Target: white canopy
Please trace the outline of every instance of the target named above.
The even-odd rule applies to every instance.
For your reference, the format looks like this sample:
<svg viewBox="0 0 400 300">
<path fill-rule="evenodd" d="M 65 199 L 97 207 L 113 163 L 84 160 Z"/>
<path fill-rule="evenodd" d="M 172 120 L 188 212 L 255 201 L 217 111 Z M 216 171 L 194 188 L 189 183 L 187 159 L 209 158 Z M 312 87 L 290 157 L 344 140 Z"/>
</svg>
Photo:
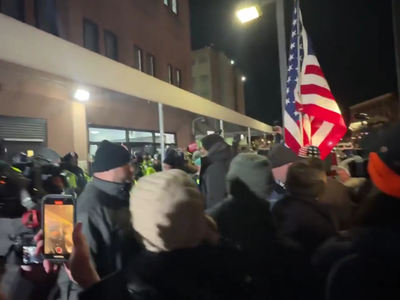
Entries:
<svg viewBox="0 0 400 300">
<path fill-rule="evenodd" d="M 268 125 L 243 115 L 160 80 L 147 75 L 128 66 L 119 63 L 69 42 L 4 15 L 0 13 L 0 59 L 12 63 L 64 77 L 79 83 L 92 85 L 112 90 L 139 98 L 175 107 L 201 115 L 252 128 L 264 132 L 272 132 L 272 128 Z"/>
</svg>

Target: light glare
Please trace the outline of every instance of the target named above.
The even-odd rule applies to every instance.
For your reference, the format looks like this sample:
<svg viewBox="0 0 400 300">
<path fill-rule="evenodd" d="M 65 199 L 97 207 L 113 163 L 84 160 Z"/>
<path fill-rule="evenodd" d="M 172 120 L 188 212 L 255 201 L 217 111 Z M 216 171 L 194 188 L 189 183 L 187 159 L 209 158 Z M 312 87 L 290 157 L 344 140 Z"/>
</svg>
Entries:
<svg viewBox="0 0 400 300">
<path fill-rule="evenodd" d="M 74 96 L 76 100 L 81 101 L 85 101 L 89 100 L 90 96 L 90 93 L 89 92 L 82 89 L 78 89 L 75 94 Z"/>
<path fill-rule="evenodd" d="M 246 77 L 244 76 L 243 75 L 241 79 L 243 82 L 246 81 Z"/>
<path fill-rule="evenodd" d="M 260 13 L 256 6 L 250 6 L 252 7 L 245 8 L 240 10 L 236 12 L 236 14 L 241 23 L 245 23 L 255 19 L 259 17 L 260 15 Z"/>
</svg>

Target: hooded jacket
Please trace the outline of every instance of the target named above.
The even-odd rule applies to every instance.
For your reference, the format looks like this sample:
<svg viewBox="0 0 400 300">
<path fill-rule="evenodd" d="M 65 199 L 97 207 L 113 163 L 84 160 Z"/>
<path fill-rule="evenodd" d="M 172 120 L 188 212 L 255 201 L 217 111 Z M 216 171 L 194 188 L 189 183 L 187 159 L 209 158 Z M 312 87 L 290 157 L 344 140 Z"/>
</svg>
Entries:
<svg viewBox="0 0 400 300">
<path fill-rule="evenodd" d="M 238 154 L 232 161 L 227 176 L 228 196 L 224 201 L 213 207 L 206 210 L 206 213 L 216 221 L 219 230 L 222 235 L 240 245 L 243 250 L 248 253 L 251 258 L 263 259 L 268 251 L 268 243 L 273 240 L 275 235 L 268 201 L 265 201 L 271 192 L 274 182 L 269 161 L 265 157 L 255 154 Z"/>
<path fill-rule="evenodd" d="M 230 162 L 232 158 L 232 154 L 230 146 L 224 142 L 218 142 L 209 149 L 207 156 L 202 158 L 200 174 L 200 188 L 201 192 L 205 198 L 205 204 L 206 208 L 210 208 L 221 202 L 225 198 L 227 193 L 226 186 L 226 175 L 228 171 Z"/>
<path fill-rule="evenodd" d="M 345 238 L 336 238 L 325 243 L 316 254 L 314 258 L 314 266 L 323 280 L 330 276 L 327 286 L 328 289 L 327 294 L 329 300 L 344 299 L 364 299 L 368 300 L 383 299 L 398 299 L 400 296 L 400 289 L 399 285 L 400 277 L 398 271 L 400 267 L 400 236 L 398 232 L 393 232 L 389 230 L 366 228 L 357 228 L 348 232 Z"/>
<path fill-rule="evenodd" d="M 83 192 L 77 200 L 76 217 L 77 221 L 83 224 L 82 231 L 86 238 L 91 252 L 91 258 L 100 277 L 103 278 L 121 269 L 126 261 L 126 255 L 133 256 L 139 247 L 134 234 L 131 224 L 131 217 L 129 207 L 129 190 L 125 184 L 115 183 L 102 180 L 94 177 L 93 180 L 87 184 Z M 77 285 L 71 282 L 64 269 L 61 269 L 58 282 L 60 287 L 62 300 L 75 300 L 80 289 Z"/>
<path fill-rule="evenodd" d="M 196 186 L 183 171 L 177 169 L 162 172 L 141 178 L 137 186 L 131 193 L 131 201 L 132 223 L 139 241 L 145 248 L 136 256 L 131 258 L 126 278 L 120 273 L 98 284 L 82 294 L 80 299 L 114 299 L 157 300 L 171 299 L 182 300 L 190 299 L 194 300 L 213 299 L 219 300 L 242 299 L 247 299 L 255 293 L 250 287 L 249 273 L 246 272 L 247 267 L 241 252 L 235 247 L 220 241 L 215 226 L 205 214 L 201 195 Z"/>
</svg>

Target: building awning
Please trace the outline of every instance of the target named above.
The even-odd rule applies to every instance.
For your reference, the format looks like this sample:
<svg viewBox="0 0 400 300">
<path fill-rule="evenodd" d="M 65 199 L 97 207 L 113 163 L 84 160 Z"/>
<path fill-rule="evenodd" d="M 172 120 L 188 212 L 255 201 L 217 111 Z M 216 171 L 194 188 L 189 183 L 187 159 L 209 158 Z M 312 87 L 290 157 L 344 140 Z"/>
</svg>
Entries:
<svg viewBox="0 0 400 300">
<path fill-rule="evenodd" d="M 119 63 L 74 44 L 1 14 L 0 15 L 0 34 L 1 38 L 0 49 L 0 60 L 64 77 L 81 84 L 86 84 L 108 89 L 142 99 L 182 109 L 197 114 L 255 129 L 264 132 L 272 132 L 272 128 L 268 125 L 243 115 L 158 79 L 147 75 L 126 65 Z"/>
</svg>

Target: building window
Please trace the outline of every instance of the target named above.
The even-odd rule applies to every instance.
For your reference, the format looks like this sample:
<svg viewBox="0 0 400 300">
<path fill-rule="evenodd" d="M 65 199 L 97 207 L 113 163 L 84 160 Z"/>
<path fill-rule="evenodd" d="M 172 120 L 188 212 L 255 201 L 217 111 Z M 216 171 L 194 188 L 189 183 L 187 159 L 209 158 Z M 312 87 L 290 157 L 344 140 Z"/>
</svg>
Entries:
<svg viewBox="0 0 400 300">
<path fill-rule="evenodd" d="M 113 33 L 107 30 L 104 31 L 105 45 L 105 56 L 111 59 L 118 61 L 118 40 L 117 36 Z"/>
<path fill-rule="evenodd" d="M 140 71 L 143 71 L 143 61 L 142 50 L 139 48 L 135 46 L 134 47 L 134 68 Z"/>
<path fill-rule="evenodd" d="M 153 133 L 151 132 L 132 131 L 131 131 L 129 131 L 129 142 L 138 142 L 153 143 Z"/>
<path fill-rule="evenodd" d="M 209 99 L 209 97 L 210 95 L 208 90 L 205 90 L 201 91 L 200 95 L 202 98 Z"/>
<path fill-rule="evenodd" d="M 181 70 L 177 69 L 175 71 L 176 76 L 175 78 L 175 82 L 177 87 L 181 87 L 182 86 L 181 79 Z"/>
<path fill-rule="evenodd" d="M 199 63 L 201 64 L 206 63 L 208 62 L 207 57 L 202 57 L 199 59 Z"/>
<path fill-rule="evenodd" d="M 174 144 L 176 143 L 175 138 L 175 134 L 164 133 L 164 140 L 165 144 Z M 155 133 L 155 142 L 157 143 L 161 143 L 160 133 Z"/>
<path fill-rule="evenodd" d="M 154 77 L 155 75 L 155 60 L 154 56 L 148 53 L 146 58 L 147 60 L 147 64 L 146 68 L 147 74 L 148 74 Z"/>
<path fill-rule="evenodd" d="M 36 21 L 36 26 L 40 29 L 49 33 L 53 35 L 58 36 L 58 19 L 56 0 L 34 0 L 34 9 Z"/>
<path fill-rule="evenodd" d="M 13 18 L 23 22 L 25 21 L 25 0 L 1 0 L 0 3 L 0 12 Z"/>
<path fill-rule="evenodd" d="M 169 6 L 169 0 L 164 0 L 164 4 L 167 6 Z"/>
<path fill-rule="evenodd" d="M 173 69 L 171 65 L 168 65 L 168 81 L 171 85 L 172 84 L 174 83 L 173 76 Z"/>
<path fill-rule="evenodd" d="M 178 14 L 178 0 L 172 0 L 172 8 L 171 6 L 172 11 L 176 14 Z"/>
<path fill-rule="evenodd" d="M 84 46 L 87 50 L 88 49 L 97 53 L 99 53 L 99 32 L 98 25 L 89 20 L 85 19 L 84 20 L 83 28 L 84 40 Z"/>
<path fill-rule="evenodd" d="M 100 142 L 104 140 L 109 140 L 110 142 L 119 143 L 123 143 L 127 142 L 126 134 L 126 130 L 112 129 L 103 128 L 89 127 L 89 141 L 92 142 Z"/>
<path fill-rule="evenodd" d="M 203 83 L 208 83 L 209 79 L 209 76 L 207 75 L 201 75 L 200 78 L 200 82 Z"/>
</svg>

